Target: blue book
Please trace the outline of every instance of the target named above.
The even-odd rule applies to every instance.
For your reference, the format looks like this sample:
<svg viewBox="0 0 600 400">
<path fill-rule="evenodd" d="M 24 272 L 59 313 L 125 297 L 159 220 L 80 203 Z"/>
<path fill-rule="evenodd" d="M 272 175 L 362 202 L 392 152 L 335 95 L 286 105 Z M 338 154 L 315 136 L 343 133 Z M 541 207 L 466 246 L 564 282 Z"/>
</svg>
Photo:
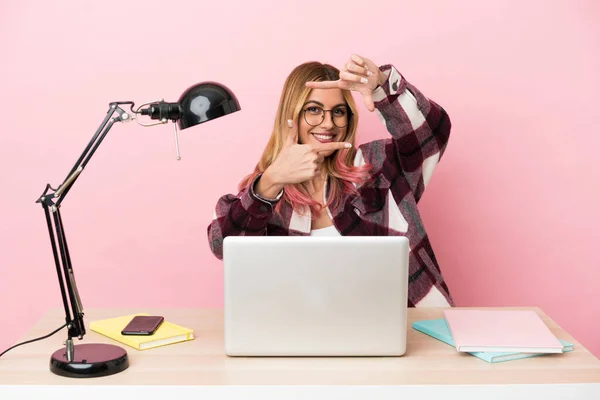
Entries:
<svg viewBox="0 0 600 400">
<path fill-rule="evenodd" d="M 444 318 L 440 319 L 416 321 L 412 323 L 412 328 L 428 335 L 449 345 L 454 346 L 452 336 Z M 526 353 L 486 352 L 468 352 L 472 355 L 490 363 L 494 363 L 506 361 L 526 358 L 545 355 L 544 353 Z M 564 345 L 563 352 L 573 351 L 573 344 L 562 340 L 559 341 Z"/>
</svg>

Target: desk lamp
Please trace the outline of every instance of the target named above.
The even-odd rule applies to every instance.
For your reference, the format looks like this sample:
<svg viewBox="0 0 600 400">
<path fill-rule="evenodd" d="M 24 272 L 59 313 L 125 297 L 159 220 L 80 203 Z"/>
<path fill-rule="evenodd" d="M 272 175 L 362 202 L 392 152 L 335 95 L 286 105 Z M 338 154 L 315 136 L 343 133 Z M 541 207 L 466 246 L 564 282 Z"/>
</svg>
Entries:
<svg viewBox="0 0 600 400">
<path fill-rule="evenodd" d="M 48 184 L 42 194 L 36 202 L 42 205 L 46 218 L 56 270 L 63 301 L 68 332 L 65 346 L 52 354 L 50 362 L 50 370 L 57 375 L 72 377 L 97 377 L 111 375 L 125 370 L 129 365 L 127 353 L 122 347 L 108 344 L 73 344 L 73 338 L 82 339 L 86 332 L 83 319 L 84 311 L 76 284 L 60 211 L 60 205 L 114 123 L 135 120 L 143 126 L 151 126 L 173 122 L 176 151 L 176 158 L 180 160 L 177 125 L 182 130 L 240 110 L 239 102 L 233 93 L 225 86 L 215 82 L 203 82 L 188 88 L 175 104 L 162 101 L 140 105 L 134 112 L 134 103 L 130 101 L 115 102 L 109 103 L 109 108 L 106 116 L 62 184 L 55 189 Z M 152 122 L 146 124 L 138 122 L 137 115 L 148 116 Z M 125 111 L 121 106 L 130 106 L 131 114 Z"/>
</svg>

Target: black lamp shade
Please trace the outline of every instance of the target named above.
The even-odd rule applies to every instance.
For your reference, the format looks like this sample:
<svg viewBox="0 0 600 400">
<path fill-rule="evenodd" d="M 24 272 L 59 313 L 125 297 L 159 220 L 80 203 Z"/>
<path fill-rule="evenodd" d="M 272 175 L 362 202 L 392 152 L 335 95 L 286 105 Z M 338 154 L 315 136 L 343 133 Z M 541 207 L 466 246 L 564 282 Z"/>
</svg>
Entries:
<svg viewBox="0 0 600 400">
<path fill-rule="evenodd" d="M 181 96 L 178 101 L 181 115 L 177 122 L 181 130 L 240 110 L 241 108 L 238 100 L 232 92 L 224 85 L 214 82 L 202 82 L 187 89 Z"/>
</svg>

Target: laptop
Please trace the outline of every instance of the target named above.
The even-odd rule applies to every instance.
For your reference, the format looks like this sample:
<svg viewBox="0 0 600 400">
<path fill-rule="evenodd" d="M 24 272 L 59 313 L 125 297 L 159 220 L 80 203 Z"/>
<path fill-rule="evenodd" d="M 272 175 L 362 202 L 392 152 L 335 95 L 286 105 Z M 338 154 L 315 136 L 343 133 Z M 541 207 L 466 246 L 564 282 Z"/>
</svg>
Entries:
<svg viewBox="0 0 600 400">
<path fill-rule="evenodd" d="M 229 236 L 224 239 L 224 305 L 225 353 L 230 356 L 401 356 L 406 352 L 408 268 L 409 243 L 407 237 L 362 237 L 352 236 L 330 237 L 282 236 Z"/>
</svg>

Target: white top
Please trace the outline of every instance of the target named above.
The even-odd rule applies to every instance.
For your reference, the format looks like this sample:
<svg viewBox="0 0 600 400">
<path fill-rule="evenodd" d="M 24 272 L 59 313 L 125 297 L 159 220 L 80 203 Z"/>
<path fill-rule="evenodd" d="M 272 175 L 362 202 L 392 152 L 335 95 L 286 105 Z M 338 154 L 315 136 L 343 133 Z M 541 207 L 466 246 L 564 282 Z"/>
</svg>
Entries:
<svg viewBox="0 0 600 400">
<path fill-rule="evenodd" d="M 339 233 L 334 225 L 331 225 L 331 226 L 323 228 L 311 230 L 310 235 L 311 236 L 341 236 L 341 234 Z"/>
</svg>

